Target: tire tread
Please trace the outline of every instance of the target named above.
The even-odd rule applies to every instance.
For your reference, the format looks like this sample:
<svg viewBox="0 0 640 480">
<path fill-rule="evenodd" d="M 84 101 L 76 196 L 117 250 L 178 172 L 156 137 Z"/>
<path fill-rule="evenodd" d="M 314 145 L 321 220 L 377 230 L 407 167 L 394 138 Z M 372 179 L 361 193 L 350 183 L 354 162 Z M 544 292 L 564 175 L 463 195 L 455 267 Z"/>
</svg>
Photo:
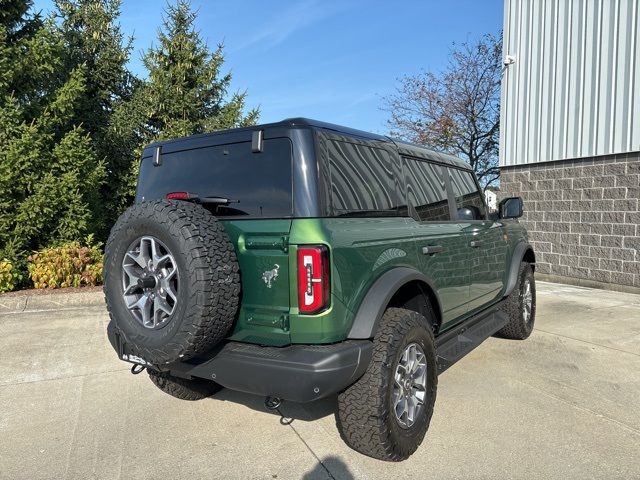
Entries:
<svg viewBox="0 0 640 480">
<path fill-rule="evenodd" d="M 406 334 L 414 327 L 422 327 L 428 332 L 431 342 L 435 345 L 432 329 L 427 320 L 421 315 L 415 312 L 399 308 L 388 308 L 384 315 L 374 339 L 374 352 L 369 366 L 363 376 L 355 383 L 338 396 L 338 426 L 345 442 L 359 452 L 378 459 L 389 461 L 397 461 L 404 460 L 416 450 L 424 436 L 433 411 L 433 402 L 425 407 L 427 418 L 426 428 L 409 448 L 404 448 L 393 441 L 387 420 L 392 413 L 385 399 L 390 387 L 387 369 L 393 368 L 394 358 Z M 431 385 L 434 401 L 437 381 L 437 375 L 435 385 Z"/>
<path fill-rule="evenodd" d="M 167 373 L 149 370 L 148 373 L 151 380 L 160 390 L 176 398 L 184 400 L 193 401 L 204 399 L 212 395 L 221 389 L 218 384 L 201 379 L 185 379 L 173 376 Z"/>
<path fill-rule="evenodd" d="M 532 267 L 527 261 L 520 264 L 518 275 L 518 282 L 515 287 L 506 300 L 502 309 L 507 315 L 509 319 L 507 324 L 494 335 L 497 337 L 518 340 L 523 340 L 529 337 L 532 331 L 535 320 L 535 286 Z M 534 293 L 534 309 L 532 313 L 533 317 L 530 324 L 525 324 L 522 314 L 520 301 L 520 290 L 524 277 L 531 275 L 532 288 Z"/>
<path fill-rule="evenodd" d="M 180 278 L 189 293 L 180 327 L 172 339 L 160 347 L 146 347 L 144 335 L 125 335 L 127 343 L 136 350 L 137 355 L 154 364 L 164 364 L 179 360 L 186 360 L 209 350 L 223 339 L 231 328 L 238 310 L 240 293 L 240 272 L 234 248 L 223 227 L 211 213 L 201 206 L 187 202 L 171 200 L 158 200 L 135 204 L 124 212 L 113 227 L 105 248 L 104 285 L 107 308 L 111 318 L 117 326 L 122 320 L 114 313 L 114 302 L 122 302 L 119 292 L 111 292 L 108 286 L 110 275 L 120 275 L 121 266 L 116 263 L 116 254 L 120 240 L 131 226 L 142 221 L 152 221 L 186 247 L 186 257 L 187 271 Z"/>
</svg>

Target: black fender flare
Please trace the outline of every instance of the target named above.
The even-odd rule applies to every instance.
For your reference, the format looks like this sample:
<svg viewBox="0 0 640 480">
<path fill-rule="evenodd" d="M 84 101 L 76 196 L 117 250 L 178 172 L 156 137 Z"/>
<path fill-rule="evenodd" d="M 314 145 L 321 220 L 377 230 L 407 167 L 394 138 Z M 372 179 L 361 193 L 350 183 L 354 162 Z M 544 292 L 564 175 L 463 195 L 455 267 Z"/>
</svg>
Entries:
<svg viewBox="0 0 640 480">
<path fill-rule="evenodd" d="M 350 331 L 348 335 L 348 339 L 368 339 L 374 337 L 376 331 L 379 323 L 390 301 L 397 291 L 404 285 L 415 280 L 423 282 L 428 285 L 438 300 L 438 305 L 431 306 L 438 309 L 441 314 L 441 308 L 436 289 L 433 281 L 417 270 L 407 267 L 396 267 L 386 272 L 379 277 L 368 290 L 357 311 Z"/>
<path fill-rule="evenodd" d="M 534 251 L 531 245 L 527 241 L 519 242 L 514 249 L 511 259 L 511 263 L 508 272 L 508 277 L 503 295 L 505 297 L 509 295 L 514 289 L 517 283 L 520 265 L 527 251 L 530 251 L 532 255 L 534 255 Z"/>
</svg>

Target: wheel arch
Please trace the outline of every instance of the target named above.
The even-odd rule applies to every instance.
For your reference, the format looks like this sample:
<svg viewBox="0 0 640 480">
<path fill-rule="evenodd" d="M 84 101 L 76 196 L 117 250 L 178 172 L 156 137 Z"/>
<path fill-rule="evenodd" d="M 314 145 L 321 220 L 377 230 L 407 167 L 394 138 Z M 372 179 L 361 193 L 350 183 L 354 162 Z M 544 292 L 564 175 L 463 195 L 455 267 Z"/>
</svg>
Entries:
<svg viewBox="0 0 640 480">
<path fill-rule="evenodd" d="M 508 276 L 503 296 L 508 296 L 514 289 L 517 283 L 520 265 L 523 261 L 531 264 L 532 268 L 535 269 L 535 254 L 532 246 L 528 243 L 523 241 L 517 244 L 512 255 L 510 266 L 508 270 Z"/>
<path fill-rule="evenodd" d="M 348 338 L 353 339 L 363 339 L 372 338 L 376 332 L 382 316 L 388 307 L 400 307 L 415 311 L 424 315 L 426 311 L 430 306 L 436 318 L 436 323 L 433 327 L 435 333 L 441 324 L 442 316 L 441 304 L 433 281 L 417 270 L 407 267 L 398 267 L 384 273 L 372 285 L 363 299 L 356 313 Z"/>
</svg>

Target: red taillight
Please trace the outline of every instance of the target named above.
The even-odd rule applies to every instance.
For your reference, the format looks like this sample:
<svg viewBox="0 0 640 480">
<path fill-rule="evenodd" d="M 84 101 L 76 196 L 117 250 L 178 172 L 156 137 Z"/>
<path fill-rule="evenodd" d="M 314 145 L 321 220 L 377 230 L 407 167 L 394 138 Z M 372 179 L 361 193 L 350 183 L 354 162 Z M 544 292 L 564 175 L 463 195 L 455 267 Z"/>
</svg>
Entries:
<svg viewBox="0 0 640 480">
<path fill-rule="evenodd" d="M 187 192 L 172 192 L 167 194 L 166 195 L 166 199 L 183 200 L 189 200 L 193 197 Z"/>
<path fill-rule="evenodd" d="M 300 313 L 307 314 L 315 314 L 329 306 L 330 300 L 330 270 L 328 249 L 323 246 L 302 246 L 298 248 L 297 258 L 298 266 L 298 303 Z"/>
</svg>

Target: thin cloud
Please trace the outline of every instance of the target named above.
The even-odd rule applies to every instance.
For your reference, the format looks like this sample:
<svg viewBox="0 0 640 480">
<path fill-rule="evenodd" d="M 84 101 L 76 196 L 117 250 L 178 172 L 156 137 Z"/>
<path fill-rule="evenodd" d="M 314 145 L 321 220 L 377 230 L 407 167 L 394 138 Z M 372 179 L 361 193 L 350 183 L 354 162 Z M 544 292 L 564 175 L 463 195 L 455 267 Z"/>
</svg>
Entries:
<svg viewBox="0 0 640 480">
<path fill-rule="evenodd" d="M 344 9 L 344 3 L 329 4 L 328 2 L 321 2 L 317 0 L 313 0 L 297 3 L 286 10 L 277 12 L 271 20 L 264 23 L 264 27 L 257 31 L 246 40 L 238 44 L 232 48 L 233 52 L 257 46 L 263 50 L 268 50 L 280 44 L 290 36 L 296 32 L 310 25 L 330 16 Z"/>
</svg>

